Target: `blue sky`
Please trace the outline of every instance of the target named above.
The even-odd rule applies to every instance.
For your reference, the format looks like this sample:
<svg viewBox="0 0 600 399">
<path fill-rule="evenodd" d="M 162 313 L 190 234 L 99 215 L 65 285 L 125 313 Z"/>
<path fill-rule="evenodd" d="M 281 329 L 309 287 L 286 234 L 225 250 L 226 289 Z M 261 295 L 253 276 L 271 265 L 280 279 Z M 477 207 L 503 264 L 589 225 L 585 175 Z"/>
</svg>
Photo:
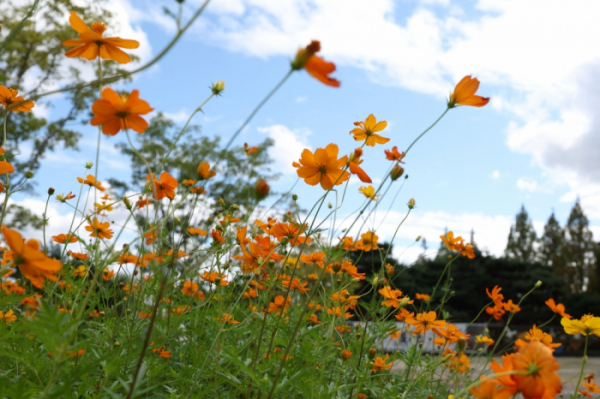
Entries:
<svg viewBox="0 0 600 399">
<path fill-rule="evenodd" d="M 495 254 L 502 253 L 513 217 L 523 203 L 540 230 L 553 209 L 563 224 L 576 198 L 580 197 L 598 238 L 600 214 L 600 165 L 597 142 L 599 93 L 600 36 L 593 16 L 600 11 L 598 2 L 582 1 L 574 8 L 568 1 L 514 1 L 486 0 L 462 2 L 439 0 L 417 1 L 251 0 L 213 1 L 197 22 L 160 64 L 136 76 L 132 84 L 114 86 L 120 89 L 139 88 L 142 98 L 180 123 L 209 95 L 208 85 L 218 80 L 226 81 L 224 96 L 211 101 L 193 122 L 202 125 L 203 133 L 228 139 L 254 107 L 285 73 L 296 50 L 315 38 L 322 42 L 322 57 L 338 65 L 334 76 L 343 83 L 339 89 L 326 87 L 302 71 L 296 73 L 252 121 L 237 141 L 252 144 L 271 136 L 276 141 L 272 154 L 283 177 L 272 184 L 274 191 L 285 192 L 297 180 L 290 162 L 298 158 L 303 147 L 314 149 L 335 142 L 344 154 L 359 146 L 348 133 L 354 121 L 364 120 L 370 113 L 390 124 L 382 135 L 392 138 L 389 144 L 366 149 L 363 166 L 374 179 L 381 178 L 389 164 L 382 151 L 396 144 L 401 151 L 444 110 L 447 95 L 461 77 L 470 73 L 481 80 L 479 94 L 493 98 L 485 108 L 462 107 L 453 110 L 409 152 L 405 167 L 410 177 L 389 214 L 383 218 L 395 190 L 381 203 L 376 225 L 382 222 L 381 235 L 389 238 L 405 212 L 408 199 L 414 196 L 418 206 L 399 234 L 397 255 L 419 235 L 426 237 L 431 251 L 438 248 L 439 237 L 446 227 L 466 236 L 474 229 L 477 244 Z M 145 61 L 161 50 L 174 33 L 173 24 L 160 12 L 163 4 L 173 9 L 175 2 L 113 1 L 121 27 L 106 33 L 139 40 L 141 45 L 137 52 Z M 35 180 L 43 193 L 50 184 L 60 192 L 76 190 L 75 177 L 83 174 L 83 162 L 94 159 L 96 128 L 81 126 L 83 137 L 80 153 L 60 150 L 50 155 Z M 100 178 L 128 175 L 127 160 L 112 148 L 119 139 L 104 136 Z M 323 192 L 320 188 L 299 184 L 295 189 L 305 209 Z M 351 199 L 341 212 L 353 210 L 361 203 L 358 180 L 350 184 Z M 52 205 L 55 230 L 63 229 L 67 209 Z M 417 247 L 404 252 L 403 259 L 410 262 L 422 251 Z M 184 6 L 184 20 L 200 2 L 191 0 Z M 60 114 L 60 97 L 54 99 L 56 107 L 36 111 Z M 40 201 L 16 197 L 40 212 Z"/>
</svg>

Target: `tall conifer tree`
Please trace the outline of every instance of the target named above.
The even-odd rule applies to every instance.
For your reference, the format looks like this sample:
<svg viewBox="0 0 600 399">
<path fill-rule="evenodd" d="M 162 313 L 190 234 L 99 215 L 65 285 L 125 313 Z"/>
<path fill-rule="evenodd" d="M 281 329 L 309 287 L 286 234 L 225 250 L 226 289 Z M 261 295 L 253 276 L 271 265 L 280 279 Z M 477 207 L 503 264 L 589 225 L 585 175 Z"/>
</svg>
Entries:
<svg viewBox="0 0 600 399">
<path fill-rule="evenodd" d="M 565 230 L 565 241 L 564 254 L 566 261 L 566 289 L 570 293 L 584 292 L 588 290 L 591 282 L 595 281 L 595 256 L 594 252 L 596 245 L 593 239 L 593 235 L 589 228 L 589 223 L 578 200 L 575 204 L 570 214 Z"/>
<path fill-rule="evenodd" d="M 523 205 L 520 212 L 516 216 L 516 222 L 511 228 L 508 239 L 508 242 L 505 251 L 505 256 L 508 258 L 522 261 L 531 262 L 535 261 L 536 254 L 535 250 L 536 234 L 531 221 Z"/>
</svg>

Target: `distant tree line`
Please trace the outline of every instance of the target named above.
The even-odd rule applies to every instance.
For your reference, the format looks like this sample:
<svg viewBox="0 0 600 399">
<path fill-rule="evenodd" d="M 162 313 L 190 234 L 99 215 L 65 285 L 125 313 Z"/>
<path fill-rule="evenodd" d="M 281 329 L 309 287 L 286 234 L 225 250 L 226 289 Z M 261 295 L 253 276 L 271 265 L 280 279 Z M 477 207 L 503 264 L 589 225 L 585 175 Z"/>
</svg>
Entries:
<svg viewBox="0 0 600 399">
<path fill-rule="evenodd" d="M 522 310 L 513 320 L 513 324 L 531 325 L 535 323 L 539 325 L 549 320 L 554 315 L 544 303 L 549 298 L 565 304 L 568 313 L 578 318 L 587 313 L 598 313 L 600 306 L 600 243 L 593 240 L 588 221 L 578 200 L 574 206 L 565 226 L 561 227 L 553 212 L 546 224 L 542 235 L 538 238 L 524 206 L 518 213 L 514 224 L 510 230 L 504 256 L 498 257 L 483 253 L 478 248 L 472 233 L 470 241 L 475 247 L 476 258 L 471 260 L 461 257 L 453 262 L 451 272 L 450 299 L 443 307 L 452 322 L 470 322 L 475 320 L 483 306 L 490 301 L 486 294 L 486 288 L 491 290 L 495 285 L 501 286 L 505 298 L 517 302 L 539 280 L 543 285 L 534 291 L 523 303 Z M 391 280 L 392 284 L 413 298 L 416 293 L 431 293 L 451 255 L 442 243 L 434 259 L 423 256 L 412 265 L 404 265 L 389 257 L 387 262 L 395 267 Z M 357 256 L 359 271 L 371 276 L 383 267 L 380 257 L 365 254 L 361 257 Z M 439 289 L 431 301 L 439 301 L 445 293 L 444 289 Z M 358 293 L 369 293 L 368 282 L 357 288 Z M 475 321 L 486 322 L 491 318 L 484 311 Z M 556 317 L 551 324 L 559 324 L 560 318 Z M 388 245 L 384 244 L 385 251 Z"/>
</svg>

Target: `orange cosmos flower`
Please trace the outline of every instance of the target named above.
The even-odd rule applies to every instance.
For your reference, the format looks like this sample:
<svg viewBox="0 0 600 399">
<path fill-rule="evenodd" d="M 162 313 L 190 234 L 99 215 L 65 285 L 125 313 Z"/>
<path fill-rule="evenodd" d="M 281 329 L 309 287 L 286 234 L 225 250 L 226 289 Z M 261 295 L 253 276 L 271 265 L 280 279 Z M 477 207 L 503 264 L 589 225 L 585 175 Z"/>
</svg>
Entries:
<svg viewBox="0 0 600 399">
<path fill-rule="evenodd" d="M 188 280 L 183 283 L 183 286 L 181 290 L 180 290 L 184 295 L 194 297 L 197 299 L 204 299 L 204 295 L 201 290 L 200 292 L 199 290 L 199 286 L 197 282 L 194 282 L 190 280 Z"/>
<path fill-rule="evenodd" d="M 17 113 L 22 112 L 30 112 L 34 105 L 33 101 L 25 101 L 22 96 L 18 96 L 18 91 L 12 88 L 8 88 L 0 84 L 0 104 L 4 106 L 7 109 L 5 110 Z"/>
<path fill-rule="evenodd" d="M 360 159 L 363 154 L 362 148 L 356 148 L 354 152 L 351 154 L 350 159 L 348 164 L 350 172 L 351 173 L 358 176 L 361 181 L 367 183 L 372 183 L 371 179 L 365 171 L 359 166 L 364 160 Z"/>
<path fill-rule="evenodd" d="M 4 324 L 6 325 L 11 322 L 13 322 L 17 320 L 17 318 L 12 309 L 11 309 L 4 313 L 1 310 L 0 313 L 0 320 L 4 320 Z"/>
<path fill-rule="evenodd" d="M 510 299 L 505 303 L 504 304 L 504 309 L 509 312 L 512 313 L 516 313 L 520 311 L 521 311 L 521 309 L 517 304 L 513 303 L 512 299 Z"/>
<path fill-rule="evenodd" d="M 358 127 L 349 132 L 354 135 L 354 139 L 357 141 L 365 140 L 365 144 L 368 146 L 375 146 L 375 144 L 383 144 L 387 143 L 391 139 L 380 136 L 376 133 L 384 130 L 387 126 L 387 122 L 383 121 L 377 122 L 377 121 L 373 114 L 370 114 L 364 122 L 354 122 L 354 125 Z"/>
<path fill-rule="evenodd" d="M 288 279 L 282 280 L 282 286 L 286 288 L 288 288 L 292 290 L 295 290 L 303 294 L 305 294 L 310 289 L 306 287 L 308 283 L 309 282 L 302 282 L 302 284 L 298 278 L 293 278 L 292 280 Z"/>
<path fill-rule="evenodd" d="M 278 295 L 274 298 L 273 302 L 270 302 L 269 305 L 268 312 L 280 312 L 283 308 L 284 312 L 291 304 L 291 299 L 288 295 L 287 299 L 280 295 Z"/>
<path fill-rule="evenodd" d="M 335 63 L 327 62 L 314 54 L 320 51 L 320 42 L 314 40 L 305 48 L 299 50 L 291 66 L 293 70 L 299 70 L 303 68 L 312 76 L 326 85 L 334 87 L 339 87 L 341 83 L 337 80 L 328 76 L 336 70 Z"/>
<path fill-rule="evenodd" d="M 457 84 L 448 101 L 448 108 L 453 108 L 460 105 L 480 107 L 484 106 L 489 102 L 489 98 L 482 97 L 474 94 L 479 87 L 480 81 L 476 78 L 472 78 L 471 75 L 467 75 Z"/>
<path fill-rule="evenodd" d="M 235 320 L 233 316 L 229 314 L 225 313 L 224 312 L 223 316 L 220 321 L 224 323 L 231 324 L 239 324 L 240 322 Z"/>
<path fill-rule="evenodd" d="M 351 313 L 347 312 L 345 307 L 341 307 L 337 306 L 339 307 L 332 307 L 327 309 L 328 314 L 334 316 L 342 318 L 351 318 L 353 315 Z"/>
<path fill-rule="evenodd" d="M 380 370 L 391 369 L 393 363 L 387 364 L 384 363 L 388 360 L 389 354 L 385 354 L 385 358 L 377 357 L 373 360 L 373 366 L 371 370 L 371 371 L 375 372 Z"/>
<path fill-rule="evenodd" d="M 567 317 L 565 318 L 570 319 L 573 317 L 570 315 L 565 313 L 565 306 L 562 304 L 556 304 L 553 298 L 549 298 L 545 303 L 553 312 L 558 314 L 563 317 Z"/>
<path fill-rule="evenodd" d="M 198 235 L 203 237 L 207 235 L 207 231 L 206 231 L 199 228 L 189 227 L 188 228 L 187 230 L 190 235 Z"/>
<path fill-rule="evenodd" d="M 210 169 L 210 167 L 209 163 L 203 161 L 199 163 L 199 165 L 197 169 L 198 178 L 201 180 L 206 180 L 211 178 L 215 176 L 216 175 L 216 171 Z"/>
<path fill-rule="evenodd" d="M 307 255 L 301 254 L 300 258 L 303 263 L 312 264 L 316 264 L 321 268 L 325 267 L 324 266 L 324 261 L 326 260 L 326 256 L 324 252 L 315 252 Z"/>
<path fill-rule="evenodd" d="M 68 253 L 70 255 L 74 258 L 80 260 L 88 260 L 89 258 L 89 256 L 87 254 L 83 253 L 79 253 L 69 250 Z"/>
<path fill-rule="evenodd" d="M 123 129 L 131 129 L 139 133 L 143 133 L 149 126 L 147 121 L 140 116 L 148 113 L 153 110 L 146 101 L 139 98 L 139 90 L 134 90 L 128 95 L 124 94 L 120 95 L 111 88 L 107 87 L 102 92 L 102 98 L 95 101 L 91 107 L 95 117 L 89 121 L 92 126 L 98 126 L 102 125 L 102 132 L 107 135 L 113 136 Z"/>
<path fill-rule="evenodd" d="M 154 176 L 148 173 L 147 180 L 154 178 L 154 182 L 153 195 L 154 199 L 160 200 L 166 197 L 173 200 L 175 195 L 175 190 L 178 186 L 178 181 L 167 172 L 165 170 L 160 176 L 160 181 Z"/>
<path fill-rule="evenodd" d="M 6 161 L 0 161 L 0 175 L 3 175 L 9 173 L 14 173 L 15 170 L 12 164 Z M 6 152 L 4 148 L 0 148 L 0 155 L 2 155 Z M 2 191 L 0 191 L 1 192 L 3 192 L 4 188 L 3 184 L 2 187 Z"/>
<path fill-rule="evenodd" d="M 423 334 L 427 331 L 433 328 L 442 328 L 446 325 L 446 321 L 442 320 L 436 320 L 437 315 L 435 311 L 426 312 L 417 314 L 415 318 L 411 319 L 406 319 L 406 323 L 416 327 L 414 333 L 417 334 Z"/>
<path fill-rule="evenodd" d="M 551 350 L 541 343 L 534 341 L 520 348 L 513 358 L 514 370 L 522 372 L 525 374 L 516 374 L 511 377 L 515 380 L 518 388 L 525 399 L 552 398 L 557 394 L 561 392 L 562 386 L 560 378 L 557 372 L 560 366 L 552 354 Z"/>
<path fill-rule="evenodd" d="M 65 234 L 60 234 L 58 235 L 52 236 L 53 240 L 54 241 L 58 243 L 63 244 L 67 243 L 68 244 L 77 242 L 77 238 L 72 234 L 67 235 Z"/>
<path fill-rule="evenodd" d="M 503 389 L 493 380 L 488 380 L 485 376 L 481 376 L 481 381 L 479 385 L 470 389 L 469 391 L 475 398 L 480 399 L 510 399 L 511 395 L 509 391 Z"/>
<path fill-rule="evenodd" d="M 2 225 L 2 232 L 6 242 L 11 252 L 12 260 L 26 278 L 30 280 L 35 287 L 42 288 L 44 284 L 44 278 L 54 281 L 60 280 L 55 274 L 62 268 L 61 262 L 55 259 L 47 257 L 39 248 L 41 244 L 36 240 L 31 239 L 26 242 L 19 233 L 15 230 L 10 229 Z"/>
<path fill-rule="evenodd" d="M 455 238 L 453 233 L 452 231 L 448 231 L 446 235 L 447 236 L 440 236 L 441 239 L 449 251 L 461 251 L 463 248 L 463 237 L 459 236 Z"/>
<path fill-rule="evenodd" d="M 297 169 L 297 173 L 299 177 L 304 179 L 307 184 L 314 186 L 320 183 L 323 188 L 327 190 L 331 189 L 334 185 L 340 185 L 348 179 L 350 175 L 348 172 L 342 169 L 348 162 L 348 157 L 337 158 L 339 151 L 338 145 L 333 144 L 328 144 L 325 149 L 319 147 L 314 154 L 306 148 L 302 153 L 299 163 L 295 162 L 292 164 Z"/>
<path fill-rule="evenodd" d="M 94 187 L 98 189 L 100 191 L 105 191 L 105 187 L 102 186 L 101 182 L 96 180 L 94 176 L 90 175 L 86 175 L 88 176 L 84 179 L 79 177 L 77 177 L 77 179 L 79 183 L 89 185 L 90 187 Z"/>
<path fill-rule="evenodd" d="M 109 229 L 110 225 L 110 222 L 99 222 L 95 216 L 94 219 L 88 222 L 89 224 L 84 228 L 91 233 L 89 237 L 96 237 L 100 239 L 111 239 L 114 233 L 113 230 Z"/>
<path fill-rule="evenodd" d="M 277 238 L 280 243 L 284 238 L 288 239 L 290 244 L 294 246 L 300 245 L 304 243 L 308 244 L 312 242 L 312 238 L 302 235 L 306 229 L 306 225 L 298 226 L 293 223 L 276 223 L 270 230 L 270 234 Z"/>
<path fill-rule="evenodd" d="M 475 339 L 475 343 L 480 343 L 486 345 L 492 345 L 496 342 L 494 340 L 487 336 L 477 335 Z"/>
<path fill-rule="evenodd" d="M 408 320 L 406 319 L 410 319 L 414 318 L 414 312 L 410 312 L 404 308 L 400 308 L 399 312 L 395 315 L 395 317 L 398 321 L 402 322 Z"/>
<path fill-rule="evenodd" d="M 222 232 L 219 230 L 213 229 L 210 234 L 210 235 L 213 240 L 213 244 L 216 245 L 221 245 L 225 243 L 225 237 L 223 237 Z"/>
<path fill-rule="evenodd" d="M 193 186 L 196 182 L 196 180 L 190 179 L 185 179 L 183 182 L 184 185 L 188 187 Z"/>
<path fill-rule="evenodd" d="M 386 159 L 392 161 L 400 161 L 400 163 L 405 163 L 401 161 L 404 158 L 405 154 L 404 152 L 400 153 L 397 146 L 395 146 L 390 150 L 384 150 L 385 156 L 386 154 Z"/>
<path fill-rule="evenodd" d="M 202 276 L 199 273 L 199 277 L 203 280 L 211 283 L 218 284 L 222 286 L 224 286 L 228 285 L 228 281 L 226 280 L 225 276 L 217 272 L 210 272 L 204 271 Z"/>
<path fill-rule="evenodd" d="M 388 299 L 382 302 L 382 305 L 389 307 L 393 307 L 397 308 L 409 302 L 404 300 L 408 297 L 402 298 L 402 291 L 397 289 L 393 289 L 389 286 L 386 286 L 378 291 L 383 296 Z M 400 303 L 404 301 L 404 304 Z"/>
<path fill-rule="evenodd" d="M 355 243 L 355 249 L 360 250 L 367 252 L 375 250 L 378 250 L 377 244 L 378 242 L 378 237 L 373 231 L 368 231 L 368 232 L 361 234 L 361 239 Z"/>
<path fill-rule="evenodd" d="M 258 152 L 258 147 L 249 147 L 248 143 L 244 143 L 244 149 L 247 155 Z"/>
<path fill-rule="evenodd" d="M 553 339 L 551 335 L 545 333 L 534 325 L 533 328 L 528 331 L 524 336 L 525 341 L 519 338 L 515 343 L 516 347 L 520 347 L 524 346 L 528 343 L 526 341 L 532 342 L 535 341 L 540 342 L 550 349 L 553 353 L 555 348 L 560 347 L 562 343 L 552 343 Z"/>
<path fill-rule="evenodd" d="M 429 302 L 431 298 L 431 296 L 426 294 L 416 293 L 415 296 L 416 299 L 426 301 L 424 302 Z"/>
<path fill-rule="evenodd" d="M 66 52 L 65 56 L 72 58 L 79 57 L 89 60 L 95 60 L 99 54 L 102 59 L 114 60 L 122 64 L 131 62 L 130 56 L 118 48 L 135 49 L 139 47 L 139 42 L 134 40 L 122 39 L 118 37 L 110 37 L 104 38 L 102 35 L 107 28 L 102 22 L 95 22 L 91 24 L 91 30 L 75 12 L 71 10 L 71 15 L 69 21 L 74 30 L 79 33 L 79 39 L 72 39 L 63 41 L 62 45 L 66 47 L 76 47 Z"/>
</svg>

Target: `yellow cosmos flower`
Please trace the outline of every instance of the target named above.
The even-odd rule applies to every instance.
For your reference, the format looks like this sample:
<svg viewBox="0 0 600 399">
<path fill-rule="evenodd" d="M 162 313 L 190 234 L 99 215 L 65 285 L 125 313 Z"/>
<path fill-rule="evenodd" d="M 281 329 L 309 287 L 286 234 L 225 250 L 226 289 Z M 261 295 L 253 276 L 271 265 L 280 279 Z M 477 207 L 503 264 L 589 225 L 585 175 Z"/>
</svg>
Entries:
<svg viewBox="0 0 600 399">
<path fill-rule="evenodd" d="M 568 318 L 564 317 L 561 319 L 561 323 L 566 333 L 571 335 L 582 334 L 586 336 L 593 334 L 600 336 L 600 317 L 596 317 L 592 315 L 584 315 L 580 320 L 574 319 L 569 320 Z"/>
<path fill-rule="evenodd" d="M 361 192 L 365 197 L 370 199 L 374 201 L 377 201 L 377 197 L 381 196 L 379 195 L 375 195 L 375 190 L 373 186 L 369 185 L 369 186 L 359 188 L 359 192 Z"/>
</svg>

